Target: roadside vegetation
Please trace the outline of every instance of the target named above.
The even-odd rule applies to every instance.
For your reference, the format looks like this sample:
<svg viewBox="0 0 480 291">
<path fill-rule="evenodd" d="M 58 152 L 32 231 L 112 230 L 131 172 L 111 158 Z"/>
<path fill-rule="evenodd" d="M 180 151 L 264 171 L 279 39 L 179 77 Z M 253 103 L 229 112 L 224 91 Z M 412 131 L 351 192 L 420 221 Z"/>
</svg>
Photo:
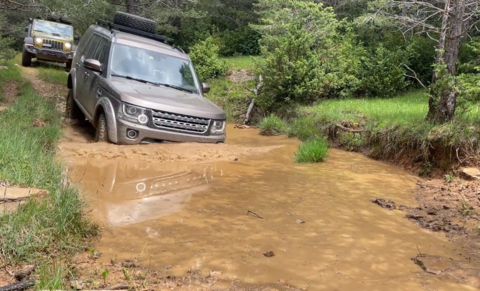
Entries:
<svg viewBox="0 0 480 291">
<path fill-rule="evenodd" d="M 79 251 L 83 251 L 89 240 L 99 234 L 99 228 L 86 217 L 84 204 L 76 189 L 62 183 L 62 165 L 54 161 L 55 147 L 61 135 L 61 124 L 60 114 L 52 102 L 37 95 L 28 80 L 23 80 L 19 68 L 9 61 L 8 69 L 0 70 L 0 86 L 12 80 L 21 81 L 17 99 L 0 113 L 0 180 L 2 184 L 11 187 L 19 186 L 39 188 L 48 191 L 47 194 L 33 197 L 20 204 L 17 210 L 0 214 L 0 264 L 17 264 L 32 263 L 36 265 L 36 269 L 41 278 L 39 288 L 52 289 L 66 288 L 62 284 L 68 269 L 63 270 L 63 259 Z"/>
</svg>

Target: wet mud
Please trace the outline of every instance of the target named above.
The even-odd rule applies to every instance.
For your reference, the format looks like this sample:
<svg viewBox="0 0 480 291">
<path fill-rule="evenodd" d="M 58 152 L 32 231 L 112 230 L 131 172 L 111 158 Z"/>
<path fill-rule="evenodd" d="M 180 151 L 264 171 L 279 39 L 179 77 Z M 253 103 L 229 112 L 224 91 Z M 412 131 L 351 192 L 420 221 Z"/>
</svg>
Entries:
<svg viewBox="0 0 480 291">
<path fill-rule="evenodd" d="M 332 149 L 325 163 L 310 165 L 294 164 L 293 153 L 299 145 L 298 141 L 281 137 L 262 137 L 253 129 L 240 129 L 230 125 L 227 130 L 227 143 L 223 145 L 171 144 L 155 144 L 126 147 L 104 144 L 89 143 L 86 134 L 72 130 L 78 137 L 67 136 L 60 146 L 60 153 L 68 162 L 71 182 L 79 184 L 92 209 L 92 216 L 101 221 L 105 230 L 102 238 L 93 248 L 100 253 L 97 264 L 110 265 L 112 259 L 121 261 L 134 258 L 149 272 L 157 272 L 163 278 L 184 278 L 198 273 L 205 277 L 212 271 L 216 272 L 215 282 L 240 282 L 257 290 L 282 281 L 305 290 L 420 290 L 473 290 L 470 284 L 440 277 L 426 272 L 412 261 L 419 249 L 427 253 L 450 258 L 456 262 L 466 259 L 458 253 L 458 248 L 442 234 L 424 230 L 407 220 L 403 211 L 384 209 L 371 202 L 378 198 L 411 208 L 417 207 L 414 193 L 419 179 L 395 167 L 368 159 L 361 155 Z M 84 150 L 86 154 L 79 154 L 69 149 Z"/>
</svg>

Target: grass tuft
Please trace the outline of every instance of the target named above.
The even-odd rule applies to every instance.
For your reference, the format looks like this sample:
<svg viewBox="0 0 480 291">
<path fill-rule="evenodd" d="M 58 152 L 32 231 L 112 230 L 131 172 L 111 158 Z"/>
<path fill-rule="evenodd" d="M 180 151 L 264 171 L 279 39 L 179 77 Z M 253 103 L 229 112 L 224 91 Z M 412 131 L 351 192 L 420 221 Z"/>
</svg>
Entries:
<svg viewBox="0 0 480 291">
<path fill-rule="evenodd" d="M 20 71 L 18 67 L 15 65 L 13 61 L 10 61 L 5 64 L 6 65 L 1 67 L 6 67 L 6 69 L 4 68 L 0 69 L 0 102 L 3 101 L 5 86 L 8 82 L 16 81 L 17 82 L 22 80 L 22 76 Z"/>
<path fill-rule="evenodd" d="M 314 139 L 308 140 L 304 142 L 300 145 L 298 150 L 295 154 L 296 161 L 299 163 L 314 163 L 321 162 L 325 160 L 328 153 L 328 140 L 324 138 Z"/>
<path fill-rule="evenodd" d="M 286 133 L 287 126 L 285 122 L 286 121 L 284 121 L 278 117 L 272 114 L 272 115 L 266 117 L 260 122 L 259 129 L 260 129 L 259 133 L 262 135 L 267 136 L 271 136 L 282 135 Z"/>
</svg>

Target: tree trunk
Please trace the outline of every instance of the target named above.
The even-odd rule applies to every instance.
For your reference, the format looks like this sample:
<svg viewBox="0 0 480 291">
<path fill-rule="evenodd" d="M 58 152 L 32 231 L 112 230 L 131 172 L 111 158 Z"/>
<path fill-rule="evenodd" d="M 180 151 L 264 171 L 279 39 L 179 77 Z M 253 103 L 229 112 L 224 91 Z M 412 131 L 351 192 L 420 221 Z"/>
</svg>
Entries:
<svg viewBox="0 0 480 291">
<path fill-rule="evenodd" d="M 455 76 L 461 37 L 463 36 L 464 28 L 465 0 L 447 0 L 445 4 L 445 12 L 443 17 L 437 56 L 436 63 L 438 66 L 443 61 L 447 68 L 446 77 Z M 429 111 L 426 118 L 435 123 L 444 123 L 452 120 L 454 116 L 456 107 L 457 92 L 455 86 L 442 88 L 436 92 L 431 92 L 429 100 Z M 433 79 L 433 83 L 439 80 L 438 72 L 434 72 Z"/>
<path fill-rule="evenodd" d="M 135 14 L 135 9 L 134 0 L 125 0 L 125 4 L 127 13 Z"/>
</svg>

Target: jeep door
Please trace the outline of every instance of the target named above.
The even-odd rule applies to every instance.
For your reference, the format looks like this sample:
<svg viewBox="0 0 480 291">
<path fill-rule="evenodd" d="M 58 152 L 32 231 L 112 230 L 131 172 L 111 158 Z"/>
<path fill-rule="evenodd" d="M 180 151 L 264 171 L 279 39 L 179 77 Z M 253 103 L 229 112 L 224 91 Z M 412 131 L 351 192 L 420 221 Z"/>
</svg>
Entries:
<svg viewBox="0 0 480 291">
<path fill-rule="evenodd" d="M 97 60 L 101 63 L 103 68 L 102 72 L 95 72 L 86 68 L 85 69 L 87 73 L 84 85 L 85 96 L 88 96 L 85 101 L 85 108 L 90 116 L 94 116 L 95 108 L 99 99 L 104 96 L 102 87 L 100 86 L 102 79 L 106 77 L 108 65 L 108 59 L 110 48 L 110 41 L 108 38 L 101 36 L 99 40 L 96 43 L 96 47 L 92 54 L 89 58 Z"/>
</svg>

